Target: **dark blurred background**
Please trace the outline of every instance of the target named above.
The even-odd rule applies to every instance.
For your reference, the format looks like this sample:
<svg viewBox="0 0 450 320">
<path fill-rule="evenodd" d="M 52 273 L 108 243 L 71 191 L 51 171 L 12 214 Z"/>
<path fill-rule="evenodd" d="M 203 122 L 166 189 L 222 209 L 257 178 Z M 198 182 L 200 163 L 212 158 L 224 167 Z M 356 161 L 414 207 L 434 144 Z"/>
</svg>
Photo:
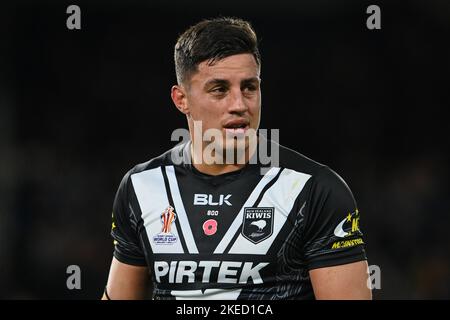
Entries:
<svg viewBox="0 0 450 320">
<path fill-rule="evenodd" d="M 169 95 L 171 85 L 175 83 L 173 48 L 177 36 L 189 26 L 204 18 L 225 15 L 237 16 L 251 21 L 259 36 L 262 56 L 263 100 L 262 128 L 279 128 L 281 143 L 333 168 L 348 182 L 359 204 L 369 263 L 381 267 L 381 289 L 374 292 L 376 299 L 450 299 L 450 227 L 448 118 L 443 114 L 449 105 L 450 40 L 450 1 L 329 1 L 319 0 L 297 1 L 163 1 L 155 1 L 15 1 L 0 6 L 0 298 L 77 299 L 96 299 L 101 296 L 107 277 L 113 249 L 109 233 L 113 197 L 123 174 L 136 164 L 156 156 L 175 144 L 170 141 L 171 130 L 185 126 L 185 118 L 174 108 Z M 73 264 L 81 266 L 82 275 L 81 290 L 68 290 L 66 286 L 66 267 Z M 371 31 L 366 28 L 366 7 L 371 4 L 380 5 L 382 29 Z M 72 3 L 81 7 L 81 30 L 68 30 L 66 9 Z"/>
</svg>

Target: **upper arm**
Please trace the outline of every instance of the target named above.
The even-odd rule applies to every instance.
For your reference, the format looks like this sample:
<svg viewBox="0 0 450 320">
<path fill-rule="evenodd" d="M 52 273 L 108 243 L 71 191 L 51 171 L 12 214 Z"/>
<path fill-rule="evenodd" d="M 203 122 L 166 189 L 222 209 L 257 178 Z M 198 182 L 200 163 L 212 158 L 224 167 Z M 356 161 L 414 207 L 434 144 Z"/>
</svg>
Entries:
<svg viewBox="0 0 450 320">
<path fill-rule="evenodd" d="M 113 205 L 113 221 L 111 233 L 114 240 L 114 257 L 112 261 L 107 286 L 107 290 L 108 296 L 112 299 L 142 299 L 149 296 L 151 283 L 144 253 L 143 246 L 140 240 L 138 227 L 139 217 L 134 213 L 129 200 L 132 191 L 132 187 L 129 183 L 129 173 L 122 180 L 115 197 Z"/>
<path fill-rule="evenodd" d="M 304 256 L 309 270 L 349 264 L 354 262 L 366 260 L 362 233 L 359 227 L 360 221 L 360 214 L 357 208 L 356 202 L 351 191 L 345 182 L 334 172 L 326 167 L 320 170 L 316 175 L 312 185 L 310 194 L 307 202 L 302 233 Z"/>
<path fill-rule="evenodd" d="M 368 268 L 366 260 L 353 263 L 330 267 L 321 268 L 310 270 L 310 277 L 316 299 L 371 299 L 372 295 L 370 287 Z"/>
<path fill-rule="evenodd" d="M 136 214 L 131 205 L 130 200 L 134 192 L 129 178 L 129 174 L 126 174 L 122 180 L 116 194 L 113 205 L 112 224 L 111 234 L 114 240 L 114 257 L 120 261 L 127 264 L 141 266 L 145 266 L 146 262 L 142 243 L 140 239 L 139 226 L 143 225 L 139 223 L 140 217 Z"/>
<path fill-rule="evenodd" d="M 148 268 L 144 266 L 136 266 L 123 263 L 115 258 L 113 258 L 111 265 L 107 284 L 106 288 L 109 298 L 113 300 L 120 299 L 120 300 L 135 299 L 143 299 L 150 298 L 151 287 L 151 283 L 149 275 Z M 105 294 L 102 299 L 106 299 Z"/>
<path fill-rule="evenodd" d="M 371 290 L 368 286 L 368 270 L 364 247 L 364 243 L 359 225 L 360 216 L 353 194 L 345 182 L 334 172 L 328 168 L 323 168 L 317 175 L 311 190 L 307 212 L 305 216 L 304 243 L 304 253 L 316 299 L 371 299 Z"/>
</svg>

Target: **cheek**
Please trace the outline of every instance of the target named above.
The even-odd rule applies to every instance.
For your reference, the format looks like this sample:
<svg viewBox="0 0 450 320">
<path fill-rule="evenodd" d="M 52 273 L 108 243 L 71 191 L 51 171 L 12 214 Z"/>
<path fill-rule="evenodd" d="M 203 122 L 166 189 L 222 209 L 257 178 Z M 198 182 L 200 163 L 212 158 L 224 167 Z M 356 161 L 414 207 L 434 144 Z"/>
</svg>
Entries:
<svg viewBox="0 0 450 320">
<path fill-rule="evenodd" d="M 190 101 L 190 112 L 195 121 L 203 121 L 204 125 L 208 127 L 215 127 L 214 124 L 219 122 L 222 117 L 224 108 L 222 108 L 221 104 L 214 100 L 203 97 L 201 99 L 197 98 Z"/>
<path fill-rule="evenodd" d="M 257 98 L 249 104 L 249 115 L 250 113 L 252 119 L 251 122 L 251 127 L 255 128 L 259 127 L 261 114 L 261 101 L 259 96 L 258 98 Z"/>
<path fill-rule="evenodd" d="M 259 95 L 258 97 L 256 97 L 249 102 L 249 112 L 253 115 L 257 115 L 260 113 L 261 105 L 261 99 Z"/>
</svg>

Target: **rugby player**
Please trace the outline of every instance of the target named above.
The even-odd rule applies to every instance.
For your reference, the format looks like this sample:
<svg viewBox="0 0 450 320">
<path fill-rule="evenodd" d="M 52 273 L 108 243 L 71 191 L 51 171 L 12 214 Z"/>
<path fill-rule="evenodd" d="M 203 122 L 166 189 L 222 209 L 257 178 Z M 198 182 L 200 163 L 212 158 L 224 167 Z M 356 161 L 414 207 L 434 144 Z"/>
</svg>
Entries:
<svg viewBox="0 0 450 320">
<path fill-rule="evenodd" d="M 362 235 L 359 226 L 359 211 L 351 191 L 341 177 L 329 168 L 275 142 L 257 137 L 257 143 L 269 143 L 269 150 L 275 150 L 279 158 L 278 165 L 262 164 L 258 161 L 250 162 L 258 156 L 257 148 L 251 148 L 251 139 L 246 139 L 240 147 L 235 144 L 238 135 L 258 131 L 261 114 L 261 60 L 255 32 L 249 22 L 236 18 L 217 18 L 202 21 L 186 30 L 179 38 L 175 46 L 175 61 L 177 84 L 172 87 L 171 96 L 176 107 L 186 116 L 191 139 L 144 163 L 139 164 L 126 173 L 120 184 L 113 205 L 113 221 L 112 236 L 116 246 L 103 299 L 371 299 L 371 291 L 368 285 L 368 268 Z M 199 122 L 203 133 L 215 129 L 223 134 L 223 140 L 217 141 L 219 147 L 214 153 L 215 159 L 223 159 L 229 148 L 234 148 L 233 161 L 206 161 L 205 151 L 210 142 L 193 134 Z M 236 151 L 240 148 L 243 152 L 239 158 Z"/>
</svg>

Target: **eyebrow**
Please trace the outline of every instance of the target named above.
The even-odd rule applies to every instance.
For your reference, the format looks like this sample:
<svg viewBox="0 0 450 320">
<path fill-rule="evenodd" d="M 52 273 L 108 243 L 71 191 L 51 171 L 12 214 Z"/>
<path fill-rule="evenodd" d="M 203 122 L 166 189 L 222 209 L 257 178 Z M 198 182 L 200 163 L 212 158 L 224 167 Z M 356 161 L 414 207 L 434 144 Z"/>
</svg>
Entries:
<svg viewBox="0 0 450 320">
<path fill-rule="evenodd" d="M 258 83 L 262 80 L 258 77 L 250 77 L 252 78 L 248 78 L 241 81 L 241 85 L 244 85 L 253 83 L 257 82 Z"/>
<path fill-rule="evenodd" d="M 229 86 L 230 82 L 228 80 L 220 79 L 215 78 L 207 81 L 204 86 L 205 88 L 210 86 L 219 85 Z"/>
<path fill-rule="evenodd" d="M 204 86 L 205 88 L 211 86 L 216 85 L 220 85 L 229 86 L 230 84 L 229 80 L 221 79 L 214 78 L 207 81 Z M 240 83 L 245 85 L 246 84 L 257 82 L 260 82 L 260 78 L 258 77 L 250 77 L 252 78 L 243 79 Z"/>
</svg>

